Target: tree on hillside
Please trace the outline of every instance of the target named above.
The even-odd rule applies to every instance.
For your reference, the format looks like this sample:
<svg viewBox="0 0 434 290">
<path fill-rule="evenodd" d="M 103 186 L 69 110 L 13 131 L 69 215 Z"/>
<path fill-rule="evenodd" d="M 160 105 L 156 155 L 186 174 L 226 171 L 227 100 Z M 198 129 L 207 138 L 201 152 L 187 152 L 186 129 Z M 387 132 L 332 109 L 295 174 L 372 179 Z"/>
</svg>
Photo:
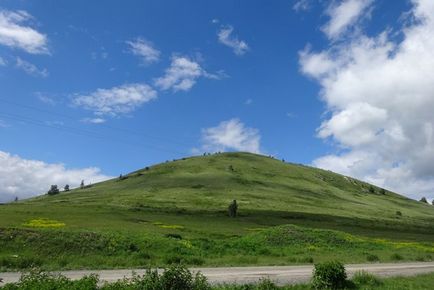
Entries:
<svg viewBox="0 0 434 290">
<path fill-rule="evenodd" d="M 80 186 L 81 190 L 82 189 L 85 187 L 84 180 L 82 180 Z"/>
<path fill-rule="evenodd" d="M 50 190 L 46 193 L 49 195 L 54 195 L 59 193 L 59 190 L 57 185 L 51 185 Z"/>
<path fill-rule="evenodd" d="M 432 205 L 434 205 L 434 198 L 432 201 Z"/>
<path fill-rule="evenodd" d="M 428 203 L 427 199 L 424 197 L 423 196 L 420 200 L 420 202 L 427 203 Z"/>
<path fill-rule="evenodd" d="M 18 202 L 18 197 L 16 196 L 14 200 L 16 202 Z"/>
<path fill-rule="evenodd" d="M 64 191 L 67 192 L 70 190 L 70 187 L 67 183 L 64 187 Z"/>
<path fill-rule="evenodd" d="M 375 193 L 375 188 L 371 185 L 370 184 L 369 191 L 371 193 Z"/>
<path fill-rule="evenodd" d="M 233 200 L 229 206 L 228 209 L 229 216 L 235 218 L 237 215 L 238 206 L 236 200 Z"/>
</svg>

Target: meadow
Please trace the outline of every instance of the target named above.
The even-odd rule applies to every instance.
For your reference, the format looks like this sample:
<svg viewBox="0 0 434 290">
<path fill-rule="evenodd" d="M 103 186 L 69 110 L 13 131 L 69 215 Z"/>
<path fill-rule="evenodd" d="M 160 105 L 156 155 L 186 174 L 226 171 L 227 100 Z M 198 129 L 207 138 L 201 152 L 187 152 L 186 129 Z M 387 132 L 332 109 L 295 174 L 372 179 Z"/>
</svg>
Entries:
<svg viewBox="0 0 434 290">
<path fill-rule="evenodd" d="M 35 266 L 48 270 L 71 269 L 91 269 L 164 266 L 181 262 L 190 266 L 273 265 L 306 264 L 334 259 L 347 263 L 403 261 L 431 261 L 434 256 L 434 207 L 351 178 L 307 166 L 288 163 L 264 156 L 246 153 L 224 153 L 181 159 L 150 166 L 108 181 L 53 195 L 46 195 L 0 206 L 0 271 L 27 269 Z M 237 218 L 228 217 L 227 207 L 234 198 L 239 206 Z"/>
</svg>

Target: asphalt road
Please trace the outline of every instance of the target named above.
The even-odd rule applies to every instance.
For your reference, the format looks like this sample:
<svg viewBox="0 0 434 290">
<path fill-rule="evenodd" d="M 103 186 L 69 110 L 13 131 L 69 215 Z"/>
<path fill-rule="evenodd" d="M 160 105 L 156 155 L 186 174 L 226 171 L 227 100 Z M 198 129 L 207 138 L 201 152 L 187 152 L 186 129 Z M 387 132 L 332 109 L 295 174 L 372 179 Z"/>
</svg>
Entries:
<svg viewBox="0 0 434 290">
<path fill-rule="evenodd" d="M 210 268 L 191 268 L 193 272 L 199 271 L 203 273 L 212 284 L 227 283 L 235 283 L 240 284 L 256 282 L 265 277 L 270 279 L 280 285 L 287 284 L 295 284 L 310 281 L 312 274 L 313 266 L 266 266 L 262 267 L 232 267 Z M 381 277 L 402 276 L 409 276 L 426 273 L 434 272 L 434 262 L 419 262 L 417 263 L 393 263 L 361 264 L 354 264 L 346 265 L 347 272 L 350 277 L 357 271 L 364 270 Z M 102 281 L 114 282 L 125 277 L 131 277 L 132 271 L 138 274 L 142 274 L 146 271 L 142 269 L 124 269 L 120 270 L 85 270 L 65 271 L 59 272 L 70 279 L 78 279 L 86 275 L 93 273 L 98 274 Z M 0 286 L 6 283 L 15 282 L 19 280 L 21 273 L 17 272 L 8 272 L 6 273 L 0 273 L 0 278 L 4 279 Z"/>
</svg>

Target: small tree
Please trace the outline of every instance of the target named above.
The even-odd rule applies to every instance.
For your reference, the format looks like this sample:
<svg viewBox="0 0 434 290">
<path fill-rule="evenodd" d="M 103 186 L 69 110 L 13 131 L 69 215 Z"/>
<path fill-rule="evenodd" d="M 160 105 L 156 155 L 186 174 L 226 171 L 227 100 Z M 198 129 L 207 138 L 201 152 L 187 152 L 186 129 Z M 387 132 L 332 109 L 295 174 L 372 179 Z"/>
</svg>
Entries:
<svg viewBox="0 0 434 290">
<path fill-rule="evenodd" d="M 380 191 L 381 194 L 384 195 L 386 194 L 386 190 L 383 188 L 381 188 Z"/>
<path fill-rule="evenodd" d="M 59 190 L 57 185 L 51 185 L 50 190 L 46 193 L 49 195 L 54 195 L 59 193 Z"/>
<path fill-rule="evenodd" d="M 420 202 L 427 203 L 428 203 L 427 199 L 424 197 L 423 196 L 420 200 Z"/>
<path fill-rule="evenodd" d="M 19 202 L 17 201 L 19 200 L 17 196 L 16 196 L 14 200 L 15 202 Z"/>
<path fill-rule="evenodd" d="M 369 191 L 371 193 L 375 193 L 375 188 L 371 185 L 370 184 Z"/>
<path fill-rule="evenodd" d="M 228 167 L 230 171 L 234 172 L 232 171 L 234 171 L 234 167 L 232 165 L 228 165 L 230 166 Z"/>
<path fill-rule="evenodd" d="M 236 200 L 233 200 L 229 206 L 228 208 L 228 212 L 230 217 L 235 218 L 237 215 L 238 206 Z"/>
<path fill-rule="evenodd" d="M 70 187 L 67 183 L 64 187 L 64 191 L 67 192 L 70 190 Z"/>
<path fill-rule="evenodd" d="M 80 186 L 81 190 L 82 189 L 85 187 L 84 180 L 82 180 Z"/>
<path fill-rule="evenodd" d="M 434 198 L 432 201 L 432 205 L 434 205 Z"/>
</svg>

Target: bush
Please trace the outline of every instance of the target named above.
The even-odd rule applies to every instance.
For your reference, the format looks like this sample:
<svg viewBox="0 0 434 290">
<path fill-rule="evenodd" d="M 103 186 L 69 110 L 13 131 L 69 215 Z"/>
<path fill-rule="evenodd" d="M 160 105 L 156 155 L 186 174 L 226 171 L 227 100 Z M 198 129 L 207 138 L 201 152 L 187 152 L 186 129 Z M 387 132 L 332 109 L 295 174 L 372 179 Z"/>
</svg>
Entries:
<svg viewBox="0 0 434 290">
<path fill-rule="evenodd" d="M 428 202 L 426 198 L 424 197 L 423 196 L 420 200 L 420 202 L 427 203 L 428 205 Z"/>
<path fill-rule="evenodd" d="M 160 277 L 160 288 L 157 289 L 166 290 L 175 290 L 179 289 L 192 290 L 204 290 L 211 289 L 205 277 L 199 272 L 193 277 L 192 273 L 188 269 L 183 266 L 175 266 L 165 270 L 164 273 Z"/>
<path fill-rule="evenodd" d="M 51 185 L 50 190 L 46 193 L 49 195 L 54 195 L 59 193 L 60 192 L 57 185 Z"/>
<path fill-rule="evenodd" d="M 391 259 L 397 261 L 403 260 L 404 258 L 404 257 L 396 253 L 395 252 L 392 256 L 391 254 Z"/>
<path fill-rule="evenodd" d="M 352 279 L 353 283 L 354 283 L 358 286 L 367 286 L 371 287 L 380 286 L 382 283 L 377 277 L 372 274 L 362 270 L 363 271 L 357 271 L 354 275 Z"/>
<path fill-rule="evenodd" d="M 42 272 L 34 271 L 27 274 L 23 274 L 18 283 L 10 283 L 3 286 L 5 290 L 76 290 L 135 290 L 133 289 L 149 290 L 212 290 L 205 276 L 198 272 L 195 276 L 186 268 L 182 266 L 176 266 L 165 270 L 163 274 L 159 275 L 157 270 L 149 270 L 142 276 L 137 275 L 133 272 L 133 276 L 130 280 L 125 278 L 114 283 L 105 283 L 102 287 L 98 287 L 99 277 L 95 275 L 86 276 L 77 281 L 73 281 L 61 275 L 55 275 Z M 275 288 L 259 288 L 264 290 Z"/>
<path fill-rule="evenodd" d="M 402 212 L 400 211 L 396 211 L 396 216 L 402 216 Z"/>
<path fill-rule="evenodd" d="M 370 254 L 368 255 L 367 255 L 366 259 L 368 260 L 366 261 L 373 262 L 379 261 L 379 257 L 377 255 Z"/>
<path fill-rule="evenodd" d="M 267 279 L 261 279 L 259 283 L 257 284 L 256 289 L 259 290 L 278 290 L 279 288 L 271 280 Z"/>
<path fill-rule="evenodd" d="M 314 289 L 341 289 L 345 287 L 346 283 L 347 276 L 344 265 L 336 260 L 327 262 L 315 264 L 313 275 L 312 285 Z"/>
</svg>

